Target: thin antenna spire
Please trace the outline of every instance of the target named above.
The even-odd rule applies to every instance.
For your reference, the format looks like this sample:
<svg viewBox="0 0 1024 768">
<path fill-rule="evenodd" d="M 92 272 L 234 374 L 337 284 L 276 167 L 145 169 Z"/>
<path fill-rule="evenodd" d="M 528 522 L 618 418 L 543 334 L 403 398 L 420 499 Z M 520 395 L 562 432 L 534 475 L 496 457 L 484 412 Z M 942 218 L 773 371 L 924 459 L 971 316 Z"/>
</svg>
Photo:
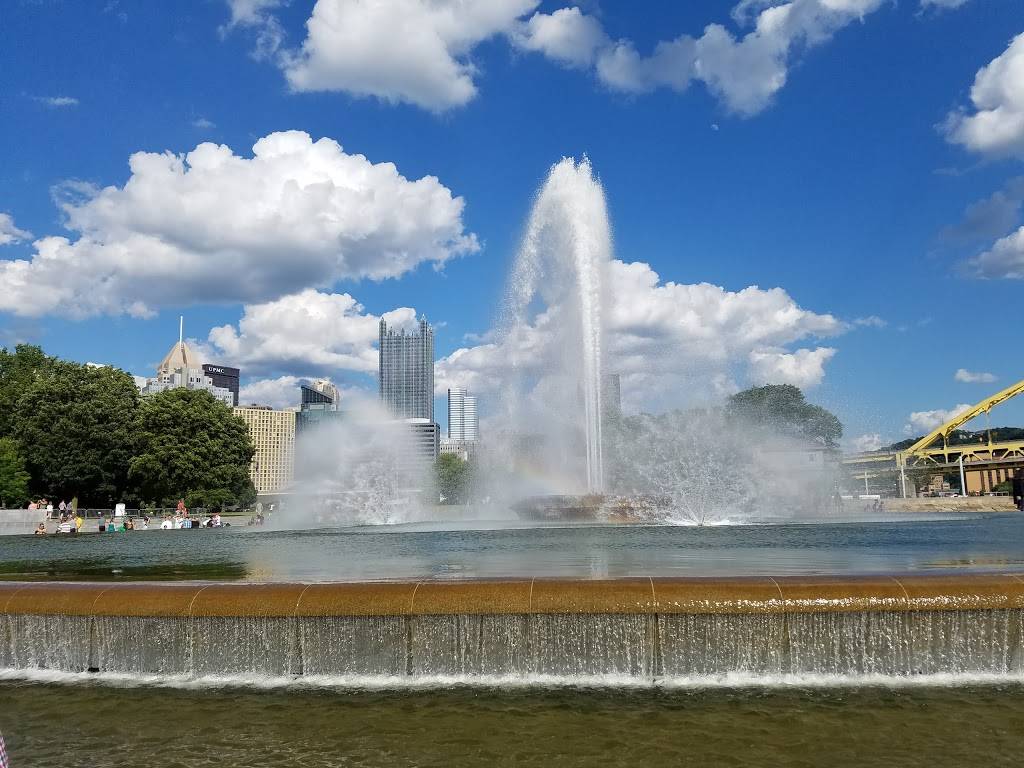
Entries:
<svg viewBox="0 0 1024 768">
<path fill-rule="evenodd" d="M 183 344 L 183 316 L 179 316 L 179 344 Z"/>
</svg>

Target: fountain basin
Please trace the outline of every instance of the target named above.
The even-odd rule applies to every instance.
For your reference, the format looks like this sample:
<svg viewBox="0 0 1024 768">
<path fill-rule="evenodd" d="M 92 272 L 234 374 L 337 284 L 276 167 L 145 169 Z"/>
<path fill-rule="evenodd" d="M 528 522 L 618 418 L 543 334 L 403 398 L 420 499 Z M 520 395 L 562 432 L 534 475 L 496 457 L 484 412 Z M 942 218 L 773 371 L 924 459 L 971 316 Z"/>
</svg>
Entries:
<svg viewBox="0 0 1024 768">
<path fill-rule="evenodd" d="M 318 584 L 124 583 L 9 583 L 0 585 L 0 668 L 28 673 L 40 670 L 171 676 L 175 679 L 288 677 L 405 680 L 420 679 L 577 681 L 611 676 L 639 681 L 731 675 L 883 675 L 897 677 L 966 673 L 1000 677 L 1024 674 L 1024 575 L 998 575 L 826 578 L 547 580 Z"/>
<path fill-rule="evenodd" d="M 263 583 L 143 582 L 122 583 L 52 582 L 0 582 L 0 615 L 139 616 L 261 616 L 270 617 L 466 615 L 494 614 L 767 614 L 870 611 L 991 610 L 1024 609 L 1024 574 L 930 576 L 670 578 L 648 577 L 599 580 L 529 579 L 525 580 L 322 583 Z"/>
</svg>

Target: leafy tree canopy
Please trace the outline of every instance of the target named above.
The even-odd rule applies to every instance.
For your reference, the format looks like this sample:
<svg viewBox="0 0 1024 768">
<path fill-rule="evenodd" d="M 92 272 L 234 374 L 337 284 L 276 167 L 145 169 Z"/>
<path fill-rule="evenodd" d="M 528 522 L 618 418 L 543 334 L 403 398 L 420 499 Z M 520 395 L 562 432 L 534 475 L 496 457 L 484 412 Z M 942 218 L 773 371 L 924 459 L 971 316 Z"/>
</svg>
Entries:
<svg viewBox="0 0 1024 768">
<path fill-rule="evenodd" d="M 730 396 L 726 406 L 726 413 L 730 418 L 747 424 L 790 436 L 819 442 L 830 447 L 836 447 L 843 433 L 842 424 L 836 416 L 824 408 L 807 402 L 802 391 L 793 385 L 766 385 L 745 390 Z"/>
<path fill-rule="evenodd" d="M 465 503 L 469 497 L 471 477 L 471 468 L 470 463 L 453 454 L 442 454 L 436 461 L 435 468 L 439 494 L 444 498 L 443 504 L 456 504 Z"/>
<path fill-rule="evenodd" d="M 12 352 L 0 347 L 0 437 L 10 436 L 14 432 L 15 407 L 19 398 L 36 381 L 37 377 L 44 374 L 55 362 L 54 358 L 47 357 L 39 346 L 21 344 Z"/>
<path fill-rule="evenodd" d="M 125 499 L 129 491 L 127 469 L 136 439 L 136 413 L 140 394 L 131 376 L 114 368 L 89 366 L 50 359 L 35 375 L 18 398 L 13 421 L 13 435 L 17 440 L 31 478 L 30 491 L 53 499 L 79 496 L 85 505 L 109 506 Z"/>
<path fill-rule="evenodd" d="M 17 443 L 13 439 L 7 438 L 0 438 L 0 508 L 20 508 L 26 503 L 29 497 L 29 475 L 25 468 L 24 460 L 19 452 Z"/>
<path fill-rule="evenodd" d="M 226 406 L 207 392 L 180 388 L 170 390 L 144 398 L 139 407 L 139 436 L 137 453 L 130 461 L 129 477 L 138 489 L 141 499 L 161 505 L 171 505 L 182 497 L 189 506 L 219 507 L 237 503 L 248 504 L 255 500 L 255 491 L 250 476 L 250 463 L 254 455 L 247 425 Z"/>
</svg>

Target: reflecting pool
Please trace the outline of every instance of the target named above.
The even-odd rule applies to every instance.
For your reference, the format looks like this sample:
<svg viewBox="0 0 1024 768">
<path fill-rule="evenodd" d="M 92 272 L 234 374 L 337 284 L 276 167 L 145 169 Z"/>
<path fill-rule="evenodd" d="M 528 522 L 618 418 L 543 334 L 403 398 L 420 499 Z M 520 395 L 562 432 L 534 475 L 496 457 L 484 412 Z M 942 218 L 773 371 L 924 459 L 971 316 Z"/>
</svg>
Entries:
<svg viewBox="0 0 1024 768">
<path fill-rule="evenodd" d="M 538 690 L 501 689 L 266 691 L 227 689 L 180 690 L 130 687 L 115 690 L 95 684 L 43 685 L 0 681 L 0 727 L 6 735 L 12 767 L 56 768 L 171 765 L 252 768 L 260 766 L 523 766 L 795 766 L 939 768 L 1018 766 L 1024 742 L 1024 686 L 1017 684 L 952 687 L 847 687 L 765 686 L 731 689 L 674 689 L 652 690 L 569 688 Z"/>
<path fill-rule="evenodd" d="M 158 580 L 343 581 L 527 577 L 612 578 L 634 576 L 686 576 L 832 574 L 938 571 L 1006 571 L 1024 566 L 1024 514 L 980 515 L 957 514 L 926 519 L 912 515 L 866 520 L 828 520 L 796 524 L 706 526 L 634 526 L 592 525 L 532 527 L 505 523 L 463 522 L 288 531 L 236 528 L 34 537 L 3 537 L 0 541 L 0 579 L 27 580 Z"/>
</svg>

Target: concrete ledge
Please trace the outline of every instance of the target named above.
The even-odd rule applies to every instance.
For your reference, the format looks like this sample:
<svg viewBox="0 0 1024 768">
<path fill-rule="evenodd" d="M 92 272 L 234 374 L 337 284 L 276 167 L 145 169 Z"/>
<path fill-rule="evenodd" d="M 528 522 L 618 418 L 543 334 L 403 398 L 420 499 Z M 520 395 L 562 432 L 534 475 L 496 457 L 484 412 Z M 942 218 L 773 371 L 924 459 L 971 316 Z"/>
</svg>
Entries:
<svg viewBox="0 0 1024 768">
<path fill-rule="evenodd" d="M 551 614 L 751 614 L 894 611 L 999 610 L 1024 608 L 1024 574 L 871 577 L 693 578 L 634 578 L 614 580 L 530 580 L 445 582 L 273 584 L 237 583 L 113 583 L 0 582 L 0 614 L 21 615 L 215 617 L 363 616 Z"/>
</svg>

